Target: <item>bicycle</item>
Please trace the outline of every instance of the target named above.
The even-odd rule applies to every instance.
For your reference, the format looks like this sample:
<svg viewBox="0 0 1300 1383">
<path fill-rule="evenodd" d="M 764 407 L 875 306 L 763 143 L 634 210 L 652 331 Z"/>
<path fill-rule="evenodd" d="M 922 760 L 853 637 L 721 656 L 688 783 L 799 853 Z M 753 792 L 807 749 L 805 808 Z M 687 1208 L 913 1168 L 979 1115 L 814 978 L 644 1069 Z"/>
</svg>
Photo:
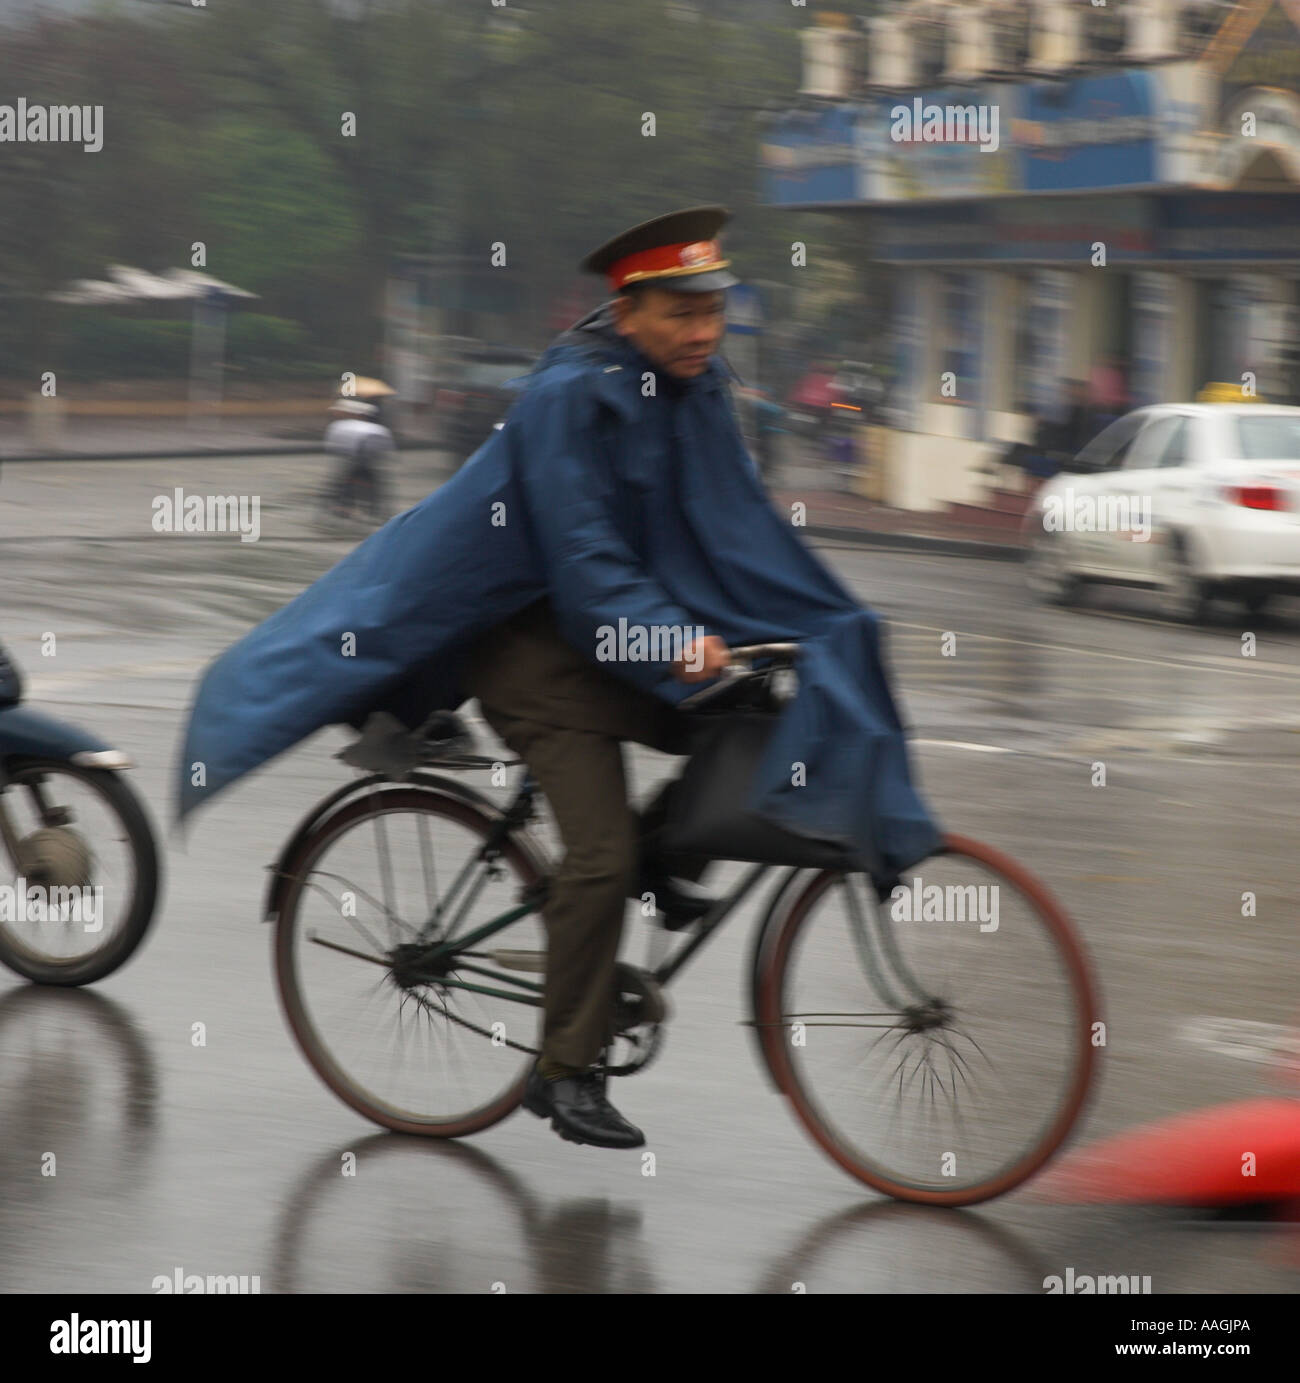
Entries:
<svg viewBox="0 0 1300 1383">
<path fill-rule="evenodd" d="M 345 466 L 314 494 L 314 521 L 318 527 L 335 528 L 352 526 L 374 528 L 387 521 L 395 512 L 389 480 L 376 462 L 356 474 Z"/>
<path fill-rule="evenodd" d="M 1006 1192 L 1036 1172 L 1064 1141 L 1082 1109 L 1092 1081 L 1097 1000 L 1087 958 L 1064 912 L 1040 882 L 1003 853 L 962 836 L 948 835 L 941 852 L 905 874 L 886 902 L 863 876 L 836 870 L 783 869 L 755 935 L 745 982 L 759 1058 L 811 1138 L 852 1177 L 896 1199 L 948 1206 L 972 1204 Z M 277 988 L 291 1032 L 313 1070 L 342 1101 L 383 1128 L 429 1137 L 463 1137 L 487 1129 L 517 1110 L 538 1044 L 546 941 L 540 917 L 550 862 L 529 828 L 541 793 L 527 772 L 504 808 L 456 778 L 424 770 L 506 768 L 520 762 L 477 755 L 459 718 L 443 715 L 446 730 L 403 782 L 376 773 L 337 790 L 304 818 L 273 864 L 263 917 L 273 923 Z M 645 1068 L 662 1049 L 669 983 L 775 866 L 755 862 L 653 971 L 619 961 L 614 1001 L 615 1044 L 604 1057 L 606 1075 L 622 1078 Z M 798 645 L 767 644 L 732 649 L 733 674 L 681 703 L 695 708 L 736 678 L 778 680 L 792 677 Z M 974 925 L 937 924 L 925 914 L 936 877 L 942 899 L 975 898 Z M 1008 988 L 987 1006 L 977 1040 L 970 1028 L 981 981 Z M 992 1102 L 974 1123 L 965 1108 L 979 1078 L 995 1087 Z M 916 1097 L 921 1121 L 902 1115 L 903 1099 Z M 907 917 L 915 893 L 923 916 Z M 858 1053 L 858 1030 L 872 1034 Z"/>
</svg>

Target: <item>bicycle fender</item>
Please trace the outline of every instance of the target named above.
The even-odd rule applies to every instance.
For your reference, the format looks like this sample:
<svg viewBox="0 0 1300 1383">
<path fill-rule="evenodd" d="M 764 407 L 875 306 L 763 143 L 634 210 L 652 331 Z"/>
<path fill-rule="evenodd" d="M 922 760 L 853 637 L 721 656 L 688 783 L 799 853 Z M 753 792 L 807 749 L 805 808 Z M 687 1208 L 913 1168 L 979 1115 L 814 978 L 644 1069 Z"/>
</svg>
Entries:
<svg viewBox="0 0 1300 1383">
<path fill-rule="evenodd" d="M 288 881 L 285 867 L 309 832 L 325 819 L 341 803 L 358 792 L 385 781 L 379 774 L 367 778 L 347 783 L 313 806 L 300 821 L 282 847 L 276 859 L 267 867 L 269 874 L 262 912 L 262 920 L 269 923 L 276 920 L 284 887 Z"/>
<path fill-rule="evenodd" d="M 0 757 L 19 756 L 67 760 L 80 753 L 112 753 L 112 747 L 86 730 L 55 718 L 20 703 L 0 710 Z"/>
<path fill-rule="evenodd" d="M 390 779 L 381 774 L 371 775 L 344 785 L 312 808 L 301 820 L 282 848 L 277 858 L 268 868 L 270 872 L 262 912 L 263 923 L 277 920 L 284 892 L 290 881 L 288 865 L 309 834 L 324 824 L 328 818 L 359 795 L 380 786 L 416 786 L 441 792 L 473 806 L 492 819 L 502 816 L 500 808 L 483 794 L 453 779 L 416 771 L 404 780 Z M 526 830 L 517 830 L 511 834 L 528 855 L 540 873 L 545 872 L 544 856 Z"/>
</svg>

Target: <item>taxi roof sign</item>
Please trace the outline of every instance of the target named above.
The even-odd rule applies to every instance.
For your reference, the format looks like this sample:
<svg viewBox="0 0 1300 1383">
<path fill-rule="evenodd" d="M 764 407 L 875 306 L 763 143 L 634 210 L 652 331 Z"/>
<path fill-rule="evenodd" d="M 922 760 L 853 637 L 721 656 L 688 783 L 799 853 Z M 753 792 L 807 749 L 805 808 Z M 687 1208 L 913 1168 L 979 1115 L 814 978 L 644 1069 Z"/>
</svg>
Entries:
<svg viewBox="0 0 1300 1383">
<path fill-rule="evenodd" d="M 1199 403 L 1241 403 L 1264 402 L 1255 393 L 1246 393 L 1243 385 L 1230 382 L 1209 382 L 1198 391 L 1195 401 Z"/>
</svg>

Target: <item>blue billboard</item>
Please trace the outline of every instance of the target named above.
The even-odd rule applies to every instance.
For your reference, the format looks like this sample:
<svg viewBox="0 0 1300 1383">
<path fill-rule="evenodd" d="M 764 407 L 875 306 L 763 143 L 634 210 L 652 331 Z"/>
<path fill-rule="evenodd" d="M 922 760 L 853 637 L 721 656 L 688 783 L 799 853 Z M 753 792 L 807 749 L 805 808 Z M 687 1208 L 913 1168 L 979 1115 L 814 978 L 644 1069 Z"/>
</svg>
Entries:
<svg viewBox="0 0 1300 1383">
<path fill-rule="evenodd" d="M 765 202 L 772 205 L 879 204 L 952 200 L 974 201 L 1032 193 L 1134 189 L 1190 180 L 1186 163 L 1189 138 L 1206 117 L 1204 85 L 1186 63 L 1163 69 L 1132 69 L 1065 80 L 985 83 L 876 97 L 862 103 L 788 113 L 771 125 L 761 147 Z"/>
<path fill-rule="evenodd" d="M 1080 78 L 1070 82 L 1034 82 L 1016 88 L 1019 110 L 1011 122 L 1011 140 L 1019 160 L 1021 189 L 1025 191 L 1054 191 L 1143 185 L 1156 183 L 1160 130 L 1160 118 L 1153 75 L 1142 69 Z"/>
<path fill-rule="evenodd" d="M 763 200 L 771 204 L 802 204 L 852 202 L 860 197 L 857 181 L 858 155 L 855 142 L 858 108 L 850 105 L 790 113 L 769 126 L 761 139 L 759 152 L 763 179 Z"/>
</svg>

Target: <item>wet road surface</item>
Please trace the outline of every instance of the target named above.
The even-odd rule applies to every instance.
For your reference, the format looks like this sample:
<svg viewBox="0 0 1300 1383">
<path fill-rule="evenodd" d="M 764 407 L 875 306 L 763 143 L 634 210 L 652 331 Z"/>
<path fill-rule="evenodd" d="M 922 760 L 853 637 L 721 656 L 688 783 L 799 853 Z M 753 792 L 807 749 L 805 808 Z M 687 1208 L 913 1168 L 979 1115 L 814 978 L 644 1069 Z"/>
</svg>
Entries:
<svg viewBox="0 0 1300 1383">
<path fill-rule="evenodd" d="M 1039 1291 L 1050 1273 L 1151 1274 L 1155 1292 L 1294 1291 L 1300 1266 L 1300 1235 L 1277 1221 L 1183 1211 L 1041 1205 L 1024 1190 L 970 1210 L 942 1211 L 890 1203 L 848 1177 L 803 1134 L 755 1057 L 742 978 L 761 901 L 731 920 L 674 983 L 665 1051 L 650 1068 L 611 1087 L 613 1101 L 646 1132 L 655 1175 L 638 1155 L 571 1146 L 523 1111 L 466 1142 L 442 1144 L 384 1134 L 336 1100 L 303 1061 L 280 1014 L 261 909 L 266 867 L 298 819 L 348 773 L 330 757 L 349 737 L 327 730 L 218 800 L 181 840 L 170 831 L 172 769 L 184 710 L 205 661 L 344 554 L 362 532 L 320 531 L 307 510 L 321 460 L 280 457 L 6 466 L 0 496 L 4 639 L 28 676 L 30 702 L 90 727 L 129 753 L 164 846 L 164 894 L 153 932 L 134 961 L 90 991 L 45 992 L 0 973 L 0 1290 L 145 1292 L 175 1272 L 256 1276 L 262 1291 L 756 1292 Z M 1249 1095 L 1300 1090 L 1259 1045 L 1222 1038 L 1253 1023 L 1285 1039 L 1300 1023 L 1295 956 L 1297 882 L 1295 777 L 1300 758 L 1300 603 L 1248 623 L 1233 609 L 1205 630 L 1173 627 L 1137 592 L 1094 593 L 1082 611 L 1045 611 L 1029 604 L 1016 565 L 824 544 L 819 548 L 854 589 L 889 620 L 891 655 L 924 789 L 944 826 L 1007 850 L 1049 883 L 1084 934 L 1100 980 L 1109 1035 L 1098 1089 L 1075 1144 L 1157 1117 Z M 150 500 L 178 484 L 197 492 L 259 489 L 261 537 L 153 533 Z M 403 455 L 405 501 L 437 482 L 439 458 Z M 637 750 L 632 774 L 639 794 L 670 770 L 673 761 Z M 624 955 L 639 962 L 661 939 L 630 912 Z M 1257 896 L 1256 916 L 1242 917 L 1244 891 Z M 1245 630 L 1257 637 L 1254 657 L 1241 656 Z"/>
</svg>

